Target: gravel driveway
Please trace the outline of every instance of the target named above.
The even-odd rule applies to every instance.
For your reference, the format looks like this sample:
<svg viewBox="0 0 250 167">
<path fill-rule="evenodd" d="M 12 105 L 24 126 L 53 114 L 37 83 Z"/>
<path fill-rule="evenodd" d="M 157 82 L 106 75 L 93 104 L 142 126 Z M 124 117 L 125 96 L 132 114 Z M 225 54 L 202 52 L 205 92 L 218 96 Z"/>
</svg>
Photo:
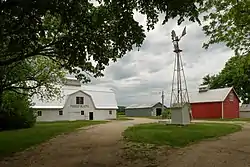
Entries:
<svg viewBox="0 0 250 167">
<path fill-rule="evenodd" d="M 65 135 L 59 136 L 41 145 L 34 149 L 28 150 L 18 154 L 15 156 L 4 161 L 0 161 L 0 167 L 103 167 L 101 166 L 114 167 L 119 166 L 120 160 L 116 158 L 120 151 L 123 146 L 120 140 L 122 138 L 121 134 L 126 128 L 135 124 L 154 122 L 157 120 L 141 118 L 135 118 L 137 119 L 126 121 L 113 121 L 109 123 L 91 126 L 86 129 L 80 130 L 76 132 Z"/>
<path fill-rule="evenodd" d="M 127 159 L 123 156 L 124 148 L 124 143 L 120 140 L 122 136 L 121 135 L 126 128 L 135 124 L 144 123 L 155 122 L 156 120 L 140 118 L 136 118 L 135 120 L 123 121 L 115 121 L 105 124 L 91 126 L 86 129 L 71 133 L 67 135 L 61 135 L 35 148 L 19 153 L 13 157 L 0 162 L 0 167 L 105 167 L 151 167 L 155 166 L 170 167 L 250 167 L 250 127 L 247 123 L 242 131 L 223 137 L 218 140 L 213 139 L 208 141 L 204 141 L 181 149 L 174 149 L 164 148 L 159 151 L 147 154 L 145 150 L 145 156 L 152 157 L 157 157 L 157 161 L 152 166 L 151 159 L 147 160 L 138 158 L 127 164 Z M 136 151 L 131 155 L 135 157 Z M 142 150 L 139 154 L 144 154 Z M 151 148 L 147 151 L 151 152 Z"/>
<path fill-rule="evenodd" d="M 246 123 L 243 127 L 243 130 L 220 138 L 220 140 L 212 139 L 207 141 L 203 141 L 197 144 L 191 145 L 187 147 L 173 151 L 170 155 L 166 157 L 161 160 L 164 164 L 160 166 L 175 167 L 250 167 L 250 125 Z"/>
</svg>

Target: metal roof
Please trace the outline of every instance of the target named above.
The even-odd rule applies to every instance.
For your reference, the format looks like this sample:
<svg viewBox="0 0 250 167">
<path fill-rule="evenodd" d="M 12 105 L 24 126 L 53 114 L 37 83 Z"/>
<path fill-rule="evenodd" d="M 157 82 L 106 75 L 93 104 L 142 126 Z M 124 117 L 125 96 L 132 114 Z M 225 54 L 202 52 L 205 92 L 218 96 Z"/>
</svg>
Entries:
<svg viewBox="0 0 250 167">
<path fill-rule="evenodd" d="M 64 107 L 62 106 L 40 106 L 34 105 L 36 106 L 31 106 L 31 108 L 36 109 L 61 109 Z"/>
<path fill-rule="evenodd" d="M 159 102 L 155 103 L 147 104 L 133 104 L 126 107 L 125 109 L 130 109 L 143 108 L 149 108 L 153 107 L 157 104 L 159 103 L 162 104 Z"/>
<path fill-rule="evenodd" d="M 50 101 L 45 100 L 43 101 L 38 98 L 38 96 L 33 96 L 32 101 L 35 105 L 31 107 L 34 108 L 41 108 L 45 109 L 46 108 L 48 109 L 63 108 L 67 100 L 67 99 L 70 95 L 79 91 L 81 91 L 89 95 L 91 98 L 94 104 L 95 108 L 100 109 L 117 109 L 117 103 L 116 99 L 115 94 L 110 88 L 101 87 L 89 86 L 81 85 L 83 86 L 63 86 L 61 90 L 61 96 L 53 100 L 48 100 Z"/>
<path fill-rule="evenodd" d="M 240 107 L 240 111 L 246 112 L 250 112 L 250 104 L 242 104 Z"/>
<path fill-rule="evenodd" d="M 207 90 L 209 91 L 204 92 L 200 92 L 190 93 L 189 95 L 190 99 L 190 103 L 196 103 L 213 102 L 220 102 L 224 101 L 231 90 L 233 90 L 233 87 L 229 87 L 227 88 L 211 89 Z M 236 95 L 237 97 L 237 94 Z"/>
</svg>

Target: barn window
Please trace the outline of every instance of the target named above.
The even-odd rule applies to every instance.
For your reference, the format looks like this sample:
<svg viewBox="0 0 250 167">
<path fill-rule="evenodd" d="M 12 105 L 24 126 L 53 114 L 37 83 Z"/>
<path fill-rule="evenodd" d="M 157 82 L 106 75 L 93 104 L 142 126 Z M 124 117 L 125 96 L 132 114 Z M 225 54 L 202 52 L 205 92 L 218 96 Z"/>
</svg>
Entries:
<svg viewBox="0 0 250 167">
<path fill-rule="evenodd" d="M 229 99 L 230 101 L 234 101 L 234 93 L 232 91 L 229 95 Z"/>
<path fill-rule="evenodd" d="M 63 115 L 63 111 L 61 109 L 59 112 L 59 115 Z"/>
<path fill-rule="evenodd" d="M 76 104 L 84 104 L 84 97 L 76 97 Z"/>
<path fill-rule="evenodd" d="M 84 115 L 84 111 L 81 111 L 81 115 Z"/>
<path fill-rule="evenodd" d="M 40 116 L 42 116 L 42 111 L 37 111 L 37 115 Z"/>
<path fill-rule="evenodd" d="M 109 110 L 109 114 L 112 115 L 112 110 Z"/>
</svg>

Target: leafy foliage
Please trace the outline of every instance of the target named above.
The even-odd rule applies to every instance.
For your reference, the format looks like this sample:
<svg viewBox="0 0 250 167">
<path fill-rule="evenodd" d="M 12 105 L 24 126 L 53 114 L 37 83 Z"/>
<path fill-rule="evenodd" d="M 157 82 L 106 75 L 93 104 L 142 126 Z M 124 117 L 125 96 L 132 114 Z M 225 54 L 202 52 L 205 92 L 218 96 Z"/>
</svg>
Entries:
<svg viewBox="0 0 250 167">
<path fill-rule="evenodd" d="M 118 106 L 118 109 L 116 110 L 118 115 L 125 115 L 125 108 L 127 107 L 123 106 Z"/>
<path fill-rule="evenodd" d="M 60 65 L 64 68 L 77 74 L 78 78 L 82 78 L 85 82 L 90 80 L 84 74 L 93 74 L 94 77 L 102 76 L 102 70 L 109 64 L 109 60 L 115 61 L 122 56 L 128 51 L 132 50 L 134 46 L 140 47 L 145 37 L 143 28 L 133 17 L 135 10 L 147 16 L 147 24 L 148 30 L 153 29 L 160 13 L 165 15 L 164 24 L 171 18 L 178 18 L 178 25 L 187 18 L 192 21 L 198 21 L 198 10 L 195 3 L 201 0 L 185 0 L 179 1 L 175 0 L 169 1 L 138 0 L 139 1 L 129 0 L 124 1 L 116 0 L 99 0 L 99 4 L 95 5 L 91 2 L 83 0 L 39 0 L 35 1 L 31 0 L 22 1 L 18 0 L 7 0 L 0 3 L 0 25 L 1 29 L 0 33 L 0 66 L 8 66 L 35 56 L 40 55 L 47 57 Z"/>
<path fill-rule="evenodd" d="M 19 94 L 23 94 L 31 96 L 34 94 L 38 94 L 44 97 L 53 97 L 59 93 L 59 87 L 55 87 L 54 84 L 58 84 L 58 85 L 64 81 L 63 79 L 65 74 L 65 72 L 59 68 L 59 66 L 46 57 L 38 56 L 36 57 L 32 57 L 20 62 L 16 62 L 7 66 L 1 67 L 0 68 L 1 75 L 0 76 L 1 80 L 0 81 L 1 89 L 0 93 L 3 93 L 5 91 L 11 91 L 15 92 Z"/>
<path fill-rule="evenodd" d="M 170 119 L 171 117 L 171 113 L 170 109 L 167 109 L 163 111 L 162 114 L 162 119 Z"/>
<path fill-rule="evenodd" d="M 19 97 L 23 96 L 27 97 L 34 94 L 39 94 L 43 97 L 46 92 L 49 98 L 60 91 L 54 85 L 61 82 L 64 75 L 62 69 L 76 74 L 77 77 L 85 82 L 90 81 L 88 75 L 93 75 L 94 77 L 103 76 L 102 72 L 111 60 L 115 61 L 130 51 L 135 47 L 140 47 L 145 37 L 145 33 L 143 28 L 138 22 L 134 20 L 134 11 L 147 15 L 147 27 L 150 31 L 158 21 L 159 14 L 165 15 L 164 24 L 171 18 L 178 18 L 178 25 L 186 18 L 192 21 L 198 21 L 198 10 L 196 6 L 200 0 L 182 0 L 181 2 L 176 0 L 166 1 L 140 0 L 136 1 L 132 0 L 99 0 L 95 6 L 91 1 L 81 0 L 24 0 L 1 0 L 0 4 L 0 106 L 1 112 L 8 114 L 4 118 L 9 119 L 8 115 L 14 113 L 22 117 L 21 107 L 23 104 L 25 114 L 28 104 L 25 103 L 27 99 L 20 103 L 20 113 L 18 108 L 11 108 L 11 103 L 3 99 L 3 94 L 13 92 Z M 7 99 L 11 98 L 16 99 L 12 93 Z"/>
<path fill-rule="evenodd" d="M 244 103 L 250 103 L 250 55 L 246 55 L 248 56 L 235 56 L 229 59 L 224 68 L 218 75 L 212 76 L 213 80 L 210 80 L 210 87 L 213 88 L 217 88 L 228 87 L 233 86 L 239 96 L 243 102 Z M 203 79 L 203 83 L 206 83 L 206 80 Z"/>
<path fill-rule="evenodd" d="M 30 102 L 28 97 L 24 95 L 22 95 L 12 92 L 5 92 L 3 96 L 3 102 L 1 106 L 0 119 L 0 130 L 19 129 L 24 128 L 28 128 L 32 127 L 35 123 L 36 122 L 36 118 L 33 111 L 30 107 Z"/>
<path fill-rule="evenodd" d="M 0 73 L 1 71 L 0 79 L 1 77 L 0 84 L 0 129 L 15 129 L 32 127 L 36 119 L 33 114 L 33 110 L 30 109 L 31 104 L 29 100 L 33 94 L 41 95 L 38 97 L 46 98 L 46 99 L 54 97 L 60 93 L 60 87 L 55 87 L 54 84 L 63 82 L 64 72 L 58 68 L 58 65 L 53 63 L 51 60 L 45 57 L 38 56 L 36 57 L 29 58 L 21 62 L 16 62 L 4 67 L 0 67 Z"/>
<path fill-rule="evenodd" d="M 208 74 L 207 75 L 203 77 L 203 81 L 202 85 L 211 85 L 216 77 L 216 75 L 212 75 Z"/>
<path fill-rule="evenodd" d="M 206 0 L 204 4 L 201 8 L 201 11 L 208 13 L 204 16 L 204 20 L 209 23 L 202 27 L 206 35 L 210 37 L 210 41 L 203 46 L 206 48 L 211 44 L 222 42 L 226 44 L 227 46 L 235 51 L 237 55 L 239 54 L 244 55 L 250 53 L 250 4 L 249 0 Z"/>
</svg>

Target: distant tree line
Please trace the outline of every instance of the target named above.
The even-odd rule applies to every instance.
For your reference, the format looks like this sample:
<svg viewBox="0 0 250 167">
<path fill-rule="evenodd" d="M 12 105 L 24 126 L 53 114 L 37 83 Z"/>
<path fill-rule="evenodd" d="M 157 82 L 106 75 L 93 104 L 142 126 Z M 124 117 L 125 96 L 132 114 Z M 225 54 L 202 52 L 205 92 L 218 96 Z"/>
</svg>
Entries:
<svg viewBox="0 0 250 167">
<path fill-rule="evenodd" d="M 125 115 L 125 108 L 127 107 L 123 106 L 118 106 L 117 113 L 119 115 Z"/>
</svg>

